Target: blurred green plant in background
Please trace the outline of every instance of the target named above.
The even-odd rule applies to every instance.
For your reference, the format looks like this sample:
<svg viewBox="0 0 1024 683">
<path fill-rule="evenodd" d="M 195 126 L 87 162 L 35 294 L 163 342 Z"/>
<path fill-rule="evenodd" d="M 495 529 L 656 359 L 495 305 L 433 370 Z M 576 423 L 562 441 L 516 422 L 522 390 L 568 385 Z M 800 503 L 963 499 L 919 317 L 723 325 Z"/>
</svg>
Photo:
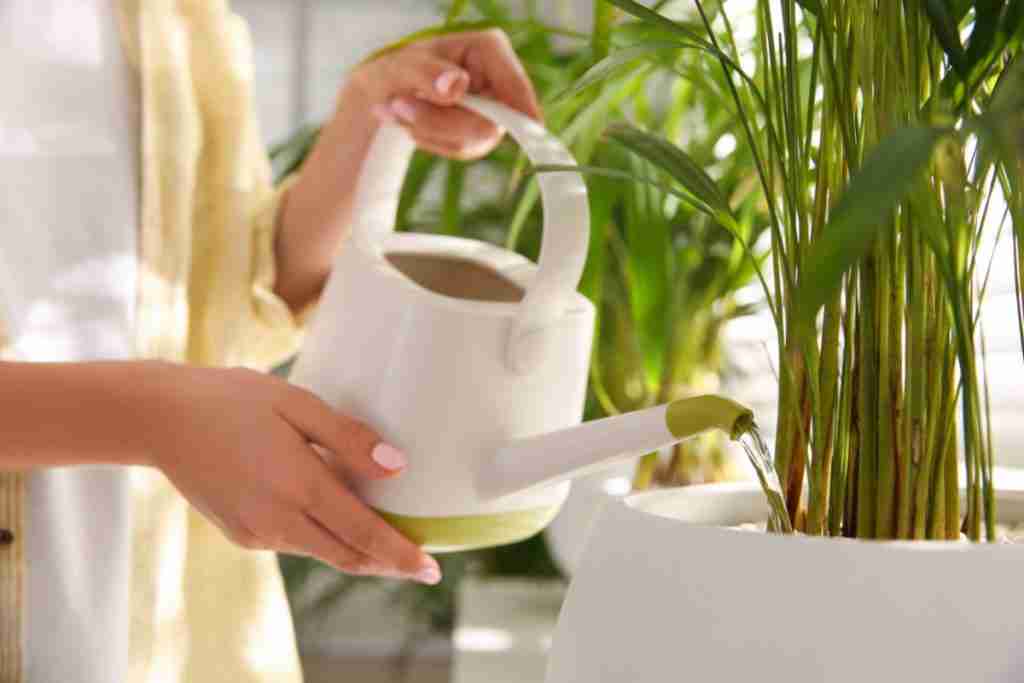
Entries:
<svg viewBox="0 0 1024 683">
<path fill-rule="evenodd" d="M 443 23 L 395 44 L 446 31 L 499 27 L 509 34 L 544 103 L 546 126 L 566 141 L 580 165 L 604 171 L 587 175 L 592 217 L 590 253 L 580 289 L 598 308 L 598 320 L 585 418 L 591 419 L 716 389 L 729 367 L 722 343 L 722 328 L 729 320 L 752 313 L 758 305 L 754 262 L 765 258 L 766 211 L 747 146 L 736 144 L 743 132 L 727 95 L 729 85 L 719 68 L 700 54 L 669 43 L 661 28 L 621 16 L 616 7 L 594 0 L 590 35 L 552 27 L 529 0 L 463 0 L 448 7 Z M 399 229 L 457 235 L 502 244 L 535 259 L 540 245 L 541 214 L 533 171 L 513 143 L 503 143 L 490 157 L 469 164 L 416 153 L 406 178 L 396 223 Z M 541 536 L 513 546 L 440 558 L 446 579 L 435 588 L 395 584 L 395 599 L 441 631 L 452 627 L 455 589 L 464 575 L 558 576 Z M 659 135 L 686 152 L 695 169 L 706 169 L 732 211 L 728 228 L 690 202 L 680 200 L 669 173 L 629 149 L 648 133 Z M 675 449 L 666 462 L 655 453 L 643 459 L 636 473 L 635 488 L 713 480 L 731 476 L 725 442 L 709 435 Z M 319 130 L 311 125 L 271 150 L 279 178 L 299 169 Z M 307 559 L 282 557 L 281 564 L 292 595 L 315 573 L 331 571 Z M 338 576 L 316 609 L 325 609 L 366 580 Z M 675 11 L 682 24 L 698 21 L 681 7 Z M 652 179 L 650 185 L 624 181 L 637 175 Z M 685 3 L 660 2 L 656 6 L 667 11 Z M 589 71 L 601 62 L 600 74 Z"/>
</svg>

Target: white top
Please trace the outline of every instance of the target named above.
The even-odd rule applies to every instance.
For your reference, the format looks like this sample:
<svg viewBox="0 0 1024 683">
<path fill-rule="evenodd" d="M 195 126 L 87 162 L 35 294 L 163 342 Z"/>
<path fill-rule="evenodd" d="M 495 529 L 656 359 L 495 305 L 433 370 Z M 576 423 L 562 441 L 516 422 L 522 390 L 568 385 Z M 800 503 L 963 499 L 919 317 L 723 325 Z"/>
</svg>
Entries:
<svg viewBox="0 0 1024 683">
<path fill-rule="evenodd" d="M 32 361 L 75 361 L 132 357 L 138 213 L 138 85 L 124 61 L 112 0 L 6 0 L 0 4 L 0 236 L 0 314 L 13 341 L 14 358 Z M 126 677 L 128 633 L 129 533 L 127 470 L 108 466 L 42 470 L 29 476 L 25 548 L 28 565 L 26 593 L 26 667 L 30 682 L 114 683 Z"/>
</svg>

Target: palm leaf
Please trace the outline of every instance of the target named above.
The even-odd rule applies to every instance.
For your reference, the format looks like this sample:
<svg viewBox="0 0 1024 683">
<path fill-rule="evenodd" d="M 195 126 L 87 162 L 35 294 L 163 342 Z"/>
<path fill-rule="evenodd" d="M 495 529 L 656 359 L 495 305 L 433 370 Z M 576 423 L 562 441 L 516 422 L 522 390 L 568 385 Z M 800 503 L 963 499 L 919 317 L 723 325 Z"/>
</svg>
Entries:
<svg viewBox="0 0 1024 683">
<path fill-rule="evenodd" d="M 569 87 L 553 98 L 554 103 L 560 102 L 570 98 L 591 87 L 605 81 L 626 67 L 658 54 L 671 51 L 677 51 L 680 47 L 679 43 L 671 42 L 660 42 L 638 45 L 618 50 L 609 56 L 596 63 Z"/>
<path fill-rule="evenodd" d="M 669 175 L 687 190 L 715 211 L 730 213 L 728 202 L 725 196 L 714 181 L 688 154 L 668 141 L 626 123 L 619 123 L 609 127 L 607 132 L 608 136 L 634 153 L 650 162 Z"/>
<path fill-rule="evenodd" d="M 673 34 L 678 35 L 686 39 L 704 45 L 708 45 L 702 33 L 679 22 L 674 21 L 655 11 L 633 0 L 605 0 L 637 18 L 664 29 Z"/>
</svg>

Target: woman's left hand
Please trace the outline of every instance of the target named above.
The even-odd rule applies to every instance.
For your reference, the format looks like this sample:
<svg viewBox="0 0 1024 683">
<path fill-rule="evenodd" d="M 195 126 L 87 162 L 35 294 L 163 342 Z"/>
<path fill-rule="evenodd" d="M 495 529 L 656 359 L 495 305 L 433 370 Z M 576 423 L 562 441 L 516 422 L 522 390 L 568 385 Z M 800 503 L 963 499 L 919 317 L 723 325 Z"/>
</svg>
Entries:
<svg viewBox="0 0 1024 683">
<path fill-rule="evenodd" d="M 417 42 L 358 65 L 341 90 L 334 116 L 323 128 L 318 141 L 304 165 L 300 179 L 289 192 L 280 214 L 277 246 L 278 275 L 276 291 L 297 310 L 315 298 L 327 277 L 337 247 L 351 220 L 352 201 L 359 172 L 380 123 L 389 122 L 404 126 L 423 150 L 463 161 L 487 155 L 500 141 L 504 131 L 486 119 L 457 105 L 467 93 L 479 94 L 501 102 L 540 121 L 541 115 L 536 93 L 506 34 L 498 30 L 450 34 Z"/>
</svg>

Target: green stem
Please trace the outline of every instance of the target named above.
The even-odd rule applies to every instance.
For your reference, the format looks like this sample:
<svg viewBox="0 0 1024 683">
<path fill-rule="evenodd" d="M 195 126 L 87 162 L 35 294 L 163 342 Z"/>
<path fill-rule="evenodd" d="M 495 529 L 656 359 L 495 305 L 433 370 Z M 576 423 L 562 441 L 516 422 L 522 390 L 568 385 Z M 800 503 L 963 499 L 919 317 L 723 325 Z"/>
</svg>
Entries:
<svg viewBox="0 0 1024 683">
<path fill-rule="evenodd" d="M 858 406 L 860 434 L 858 460 L 858 501 L 857 536 L 872 539 L 876 532 L 876 516 L 878 508 L 878 380 L 878 358 L 876 296 L 875 290 L 877 281 L 875 259 L 873 255 L 866 258 L 860 269 L 860 298 L 862 309 L 859 319 L 858 334 L 860 338 L 859 352 L 860 382 L 858 389 Z"/>
<path fill-rule="evenodd" d="M 892 367 L 890 350 L 891 305 L 891 290 L 893 286 L 891 274 L 891 255 L 888 238 L 881 238 L 875 248 L 875 257 L 878 264 L 876 286 L 878 313 L 877 341 L 878 345 L 877 413 L 878 417 L 877 448 L 876 452 L 878 497 L 875 524 L 875 538 L 885 539 L 894 538 L 896 478 L 895 447 L 892 396 L 890 392 Z"/>
<path fill-rule="evenodd" d="M 639 460 L 634 474 L 632 490 L 637 491 L 643 491 L 649 489 L 653 482 L 655 473 L 659 462 L 659 455 L 656 451 L 645 455 Z"/>
</svg>

